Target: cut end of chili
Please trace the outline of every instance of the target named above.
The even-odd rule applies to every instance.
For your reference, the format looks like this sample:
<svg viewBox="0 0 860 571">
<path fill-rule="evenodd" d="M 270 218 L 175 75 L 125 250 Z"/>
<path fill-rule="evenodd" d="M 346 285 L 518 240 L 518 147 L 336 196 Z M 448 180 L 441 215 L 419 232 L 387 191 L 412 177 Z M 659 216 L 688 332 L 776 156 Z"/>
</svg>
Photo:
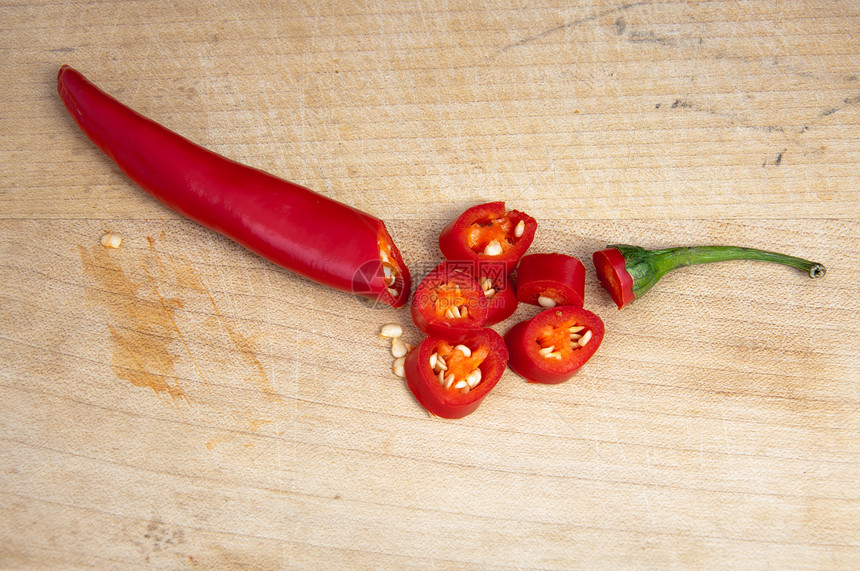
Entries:
<svg viewBox="0 0 860 571">
<path fill-rule="evenodd" d="M 632 302 L 636 297 L 633 290 L 634 280 L 626 268 L 626 258 L 617 248 L 608 248 L 593 253 L 592 257 L 598 279 L 604 288 L 609 294 L 619 309 Z"/>
<path fill-rule="evenodd" d="M 482 276 L 493 271 L 493 263 L 505 264 L 505 273 L 509 273 L 532 243 L 537 226 L 535 219 L 525 213 L 515 210 L 506 211 L 505 202 L 492 202 L 473 206 L 465 211 L 442 230 L 439 242 L 442 253 L 449 260 L 469 260 L 477 263 L 476 275 Z M 486 270 L 481 267 L 482 262 L 488 266 Z"/>
<path fill-rule="evenodd" d="M 530 320 L 518 323 L 506 334 L 505 339 L 510 355 L 508 366 L 515 372 L 531 382 L 550 384 L 560 383 L 567 380 L 593 356 L 602 341 L 605 331 L 603 322 L 597 315 L 582 308 L 571 306 L 561 306 L 546 310 Z"/>
</svg>

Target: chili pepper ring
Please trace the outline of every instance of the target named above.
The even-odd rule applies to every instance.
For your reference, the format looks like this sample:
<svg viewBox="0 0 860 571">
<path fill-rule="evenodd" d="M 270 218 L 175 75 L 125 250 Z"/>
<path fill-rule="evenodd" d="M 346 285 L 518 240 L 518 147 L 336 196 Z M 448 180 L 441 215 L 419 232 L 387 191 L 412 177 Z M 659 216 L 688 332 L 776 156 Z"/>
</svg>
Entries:
<svg viewBox="0 0 860 571">
<path fill-rule="evenodd" d="M 63 66 L 58 72 L 58 92 L 66 107 L 83 132 L 101 149 L 139 186 L 168 207 L 210 229 L 229 238 L 274 263 L 321 284 L 399 307 L 405 304 L 411 289 L 410 274 L 384 224 L 380 219 L 303 187 L 211 152 L 132 110 L 102 91 L 70 66 Z"/>
</svg>

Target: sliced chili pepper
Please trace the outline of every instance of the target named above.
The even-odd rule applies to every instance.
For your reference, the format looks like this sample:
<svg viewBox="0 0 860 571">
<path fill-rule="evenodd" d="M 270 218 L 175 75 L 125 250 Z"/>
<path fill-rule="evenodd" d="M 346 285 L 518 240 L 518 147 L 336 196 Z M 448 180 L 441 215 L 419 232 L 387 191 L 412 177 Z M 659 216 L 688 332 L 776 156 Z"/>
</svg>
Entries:
<svg viewBox="0 0 860 571">
<path fill-rule="evenodd" d="M 411 289 L 410 274 L 382 220 L 300 186 L 228 159 L 203 148 L 133 111 L 102 91 L 74 69 L 63 65 L 58 74 L 58 92 L 69 112 L 86 135 L 114 161 L 134 182 L 171 209 L 227 237 L 276 264 L 319 283 L 398 307 L 405 304 Z"/>
<path fill-rule="evenodd" d="M 476 274 L 480 277 L 496 271 L 494 264 L 502 263 L 505 267 L 505 274 L 511 273 L 519 260 L 532 243 L 537 226 L 535 219 L 525 213 L 514 210 L 506 211 L 504 202 L 492 202 L 474 206 L 468 209 L 444 228 L 439 239 L 440 248 L 444 256 L 450 260 L 472 261 L 476 266 Z"/>
<path fill-rule="evenodd" d="M 522 302 L 549 308 L 559 305 L 572 305 L 582 307 L 584 299 L 585 267 L 577 258 L 557 253 L 540 253 L 523 256 L 517 269 L 517 298 Z"/>
<path fill-rule="evenodd" d="M 417 327 L 427 334 L 451 340 L 457 340 L 483 327 L 487 321 L 488 306 L 484 293 L 475 277 L 458 269 L 458 267 L 444 261 L 425 277 L 416 289 L 411 304 L 411 313 L 413 321 Z"/>
<path fill-rule="evenodd" d="M 513 314 L 518 306 L 518 302 L 515 283 L 512 276 L 504 276 L 494 278 L 485 276 L 478 280 L 487 301 L 488 314 L 485 326 L 493 325 L 505 320 Z"/>
<path fill-rule="evenodd" d="M 458 342 L 451 342 L 434 336 L 428 337 L 407 355 L 404 366 L 408 386 L 416 398 L 430 413 L 443 418 L 461 418 L 473 412 L 497 383 L 504 371 L 508 356 L 508 351 L 502 338 L 492 329 L 481 329 Z"/>
<path fill-rule="evenodd" d="M 604 335 L 604 325 L 599 316 L 580 307 L 570 306 L 560 306 L 543 311 L 529 320 L 521 322 L 510 329 L 504 338 L 510 354 L 508 365 L 513 371 L 531 382 L 552 384 L 566 381 L 592 357 L 602 342 Z"/>
<path fill-rule="evenodd" d="M 822 278 L 827 271 L 822 264 L 779 253 L 750 248 L 726 246 L 679 247 L 659 250 L 647 250 L 638 246 L 616 245 L 593 253 L 593 259 L 598 279 L 620 309 L 646 293 L 668 272 L 680 267 L 698 264 L 734 260 L 751 260 L 771 262 L 792 267 L 807 272 L 810 278 Z"/>
</svg>

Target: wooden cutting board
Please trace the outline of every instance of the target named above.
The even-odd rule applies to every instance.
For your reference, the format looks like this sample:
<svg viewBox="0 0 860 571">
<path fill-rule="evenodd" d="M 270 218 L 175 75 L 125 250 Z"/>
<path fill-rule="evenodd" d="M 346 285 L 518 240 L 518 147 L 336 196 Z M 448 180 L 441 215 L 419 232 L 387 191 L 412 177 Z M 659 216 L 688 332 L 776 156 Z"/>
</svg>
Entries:
<svg viewBox="0 0 860 571">
<path fill-rule="evenodd" d="M 0 539 L 0 566 L 8 568 L 703 568 L 860 568 L 860 351 L 860 254 L 860 13 L 855 2 L 480 2 L 56 2 L 40 1 L 2 5 L 0 256 L 4 274 L 0 312 Z M 438 261 L 437 234 L 457 213 L 476 203 L 498 199 L 539 219 L 533 251 L 564 252 L 587 262 L 586 306 L 603 317 L 608 334 L 598 353 L 572 381 L 556 386 L 531 385 L 509 370 L 475 414 L 454 422 L 431 418 L 392 371 L 388 343 L 377 334 L 383 323 L 401 323 L 410 342 L 421 340 L 406 310 L 375 309 L 280 269 L 167 210 L 134 186 L 77 128 L 56 96 L 55 72 L 70 63 L 119 100 L 205 146 L 384 218 L 418 278 Z M 635 304 L 619 312 L 593 278 L 590 252 L 617 241 L 655 247 L 719 243 L 766 248 L 821 261 L 830 272 L 815 282 L 788 268 L 744 261 L 679 270 Z M 105 231 L 124 237 L 118 250 L 100 246 Z M 537 312 L 523 305 L 499 332 Z"/>
</svg>

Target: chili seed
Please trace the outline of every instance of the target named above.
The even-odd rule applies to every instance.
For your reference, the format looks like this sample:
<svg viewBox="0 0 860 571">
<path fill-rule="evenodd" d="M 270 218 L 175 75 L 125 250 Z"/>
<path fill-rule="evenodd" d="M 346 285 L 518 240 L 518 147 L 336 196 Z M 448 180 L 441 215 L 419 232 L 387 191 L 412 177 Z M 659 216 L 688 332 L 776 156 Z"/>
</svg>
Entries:
<svg viewBox="0 0 860 571">
<path fill-rule="evenodd" d="M 537 301 L 539 305 L 545 308 L 552 308 L 556 306 L 557 302 L 553 299 L 549 297 L 543 296 L 539 296 Z"/>
<path fill-rule="evenodd" d="M 444 370 L 447 370 L 447 364 L 443 357 L 441 355 L 437 355 L 437 366 Z"/>
<path fill-rule="evenodd" d="M 461 389 L 466 388 L 468 387 L 468 383 L 464 380 L 460 380 L 452 387 L 455 389 Z M 453 374 L 449 376 L 453 377 Z"/>
<path fill-rule="evenodd" d="M 572 333 L 578 333 L 586 328 L 584 327 L 586 326 L 573 326 L 569 328 L 569 332 Z"/>
<path fill-rule="evenodd" d="M 123 238 L 119 235 L 108 232 L 102 236 L 100 241 L 103 246 L 107 248 L 115 249 L 120 247 Z"/>
<path fill-rule="evenodd" d="M 401 326 L 397 324 L 392 323 L 383 325 L 380 331 L 380 336 L 388 338 L 393 338 L 401 336 L 403 332 Z"/>
<path fill-rule="evenodd" d="M 482 374 L 480 368 L 477 368 L 466 377 L 466 381 L 470 388 L 473 388 L 479 384 L 482 378 Z"/>
<path fill-rule="evenodd" d="M 454 315 L 451 308 L 446 309 L 446 310 L 444 315 L 447 317 L 451 319 L 454 319 Z"/>
<path fill-rule="evenodd" d="M 591 339 L 592 338 L 592 334 L 591 330 L 587 330 L 583 335 L 577 342 L 580 347 L 584 347 Z"/>
<path fill-rule="evenodd" d="M 443 371 L 439 371 L 437 375 L 440 385 L 444 385 L 445 380 L 445 376 Z"/>
<path fill-rule="evenodd" d="M 523 235 L 525 230 L 525 226 L 524 221 L 520 220 L 516 226 L 514 232 L 515 237 L 519 238 Z"/>
<path fill-rule="evenodd" d="M 392 355 L 396 358 L 405 357 L 409 351 L 410 347 L 399 337 L 393 337 L 392 340 L 392 345 L 391 349 Z"/>
<path fill-rule="evenodd" d="M 405 361 L 405 357 L 401 357 L 394 360 L 392 369 L 395 375 L 399 377 L 405 377 L 405 366 L 404 368 Z"/>
<path fill-rule="evenodd" d="M 433 353 L 429 358 L 429 364 L 431 368 L 435 370 L 437 365 L 438 353 Z"/>
<path fill-rule="evenodd" d="M 495 256 L 500 255 L 503 251 L 500 243 L 496 240 L 493 240 L 488 243 L 483 252 L 484 255 Z"/>
<path fill-rule="evenodd" d="M 448 374 L 448 375 L 444 377 L 444 387 L 445 389 L 449 389 L 453 383 L 456 377 L 452 374 Z"/>
<path fill-rule="evenodd" d="M 379 253 L 380 260 L 383 262 L 389 262 L 389 259 L 386 253 L 382 250 L 380 250 Z"/>
<path fill-rule="evenodd" d="M 576 341 L 583 337 L 581 335 L 577 333 L 571 333 L 569 338 L 571 342 L 572 341 Z"/>
<path fill-rule="evenodd" d="M 549 347 L 544 347 L 539 350 L 538 353 L 543 356 L 546 357 L 550 354 L 555 350 L 555 346 L 547 346 Z"/>
<path fill-rule="evenodd" d="M 454 347 L 454 351 L 459 350 L 466 358 L 471 357 L 472 352 L 471 352 L 470 348 L 464 345 L 460 344 L 459 344 Z"/>
<path fill-rule="evenodd" d="M 547 358 L 552 358 L 556 359 L 561 360 L 562 357 L 560 352 L 553 352 L 546 355 Z"/>
</svg>

